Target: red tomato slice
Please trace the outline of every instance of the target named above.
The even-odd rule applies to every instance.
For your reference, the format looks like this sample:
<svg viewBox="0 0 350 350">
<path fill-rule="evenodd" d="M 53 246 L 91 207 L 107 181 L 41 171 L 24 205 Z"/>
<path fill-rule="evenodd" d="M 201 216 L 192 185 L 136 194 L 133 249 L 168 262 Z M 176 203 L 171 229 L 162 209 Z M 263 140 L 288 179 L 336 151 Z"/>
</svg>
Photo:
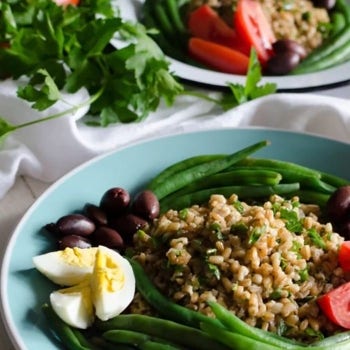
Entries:
<svg viewBox="0 0 350 350">
<path fill-rule="evenodd" d="M 238 51 L 216 43 L 202 39 L 193 37 L 190 38 L 188 47 L 190 55 L 195 59 L 212 68 L 223 72 L 235 74 L 246 74 L 248 69 L 249 61 L 249 57 Z"/>
<path fill-rule="evenodd" d="M 71 5 L 75 6 L 78 5 L 80 0 L 54 0 L 57 5 L 62 6 L 60 5 L 65 6 Z"/>
<path fill-rule="evenodd" d="M 344 241 L 341 245 L 339 249 L 338 256 L 338 261 L 341 268 L 345 271 L 350 271 L 350 241 Z"/>
<path fill-rule="evenodd" d="M 187 25 L 189 31 L 192 36 L 224 45 L 237 50 L 241 51 L 246 54 L 249 54 L 250 47 L 241 42 L 237 36 L 235 30 L 228 25 L 218 14 L 215 10 L 213 10 L 210 6 L 205 4 L 197 8 L 197 9 L 190 13 Z"/>
<path fill-rule="evenodd" d="M 320 307 L 325 315 L 334 323 L 346 329 L 350 329 L 350 281 L 338 287 L 317 299 L 317 302 Z"/>
<path fill-rule="evenodd" d="M 264 64 L 272 55 L 272 44 L 276 39 L 271 27 L 266 18 L 261 5 L 257 0 L 239 0 L 234 15 L 234 27 L 239 38 L 250 46 L 255 48 L 260 62 Z"/>
</svg>

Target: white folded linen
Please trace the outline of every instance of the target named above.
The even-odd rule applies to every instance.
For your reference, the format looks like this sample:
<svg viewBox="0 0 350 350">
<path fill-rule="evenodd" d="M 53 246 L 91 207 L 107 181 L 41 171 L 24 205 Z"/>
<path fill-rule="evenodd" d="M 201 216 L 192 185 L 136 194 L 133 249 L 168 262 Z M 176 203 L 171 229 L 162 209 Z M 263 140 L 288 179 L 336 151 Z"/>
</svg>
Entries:
<svg viewBox="0 0 350 350">
<path fill-rule="evenodd" d="M 78 109 L 75 113 L 20 129 L 7 137 L 0 146 L 0 200 L 14 183 L 16 176 L 25 175 L 44 181 L 51 182 L 56 180 L 73 168 L 97 155 L 150 138 L 188 131 L 201 130 L 213 128 L 242 127 L 264 127 L 297 131 L 320 135 L 345 142 L 350 142 L 350 100 L 318 94 L 280 93 L 261 98 L 241 105 L 225 113 L 212 103 L 194 97 L 180 96 L 172 107 L 161 106 L 144 121 L 137 123 L 112 125 L 105 128 L 88 126 L 84 123 L 87 107 Z M 58 102 L 48 110 L 40 113 L 30 107 L 30 105 L 16 96 L 17 84 L 11 80 L 0 82 L 0 116 L 14 124 L 20 124 L 69 109 L 68 103 Z M 73 95 L 64 95 L 65 101 L 72 105 L 76 105 L 88 99 L 87 92 L 83 90 Z M 219 93 L 212 92 L 213 96 Z"/>
</svg>

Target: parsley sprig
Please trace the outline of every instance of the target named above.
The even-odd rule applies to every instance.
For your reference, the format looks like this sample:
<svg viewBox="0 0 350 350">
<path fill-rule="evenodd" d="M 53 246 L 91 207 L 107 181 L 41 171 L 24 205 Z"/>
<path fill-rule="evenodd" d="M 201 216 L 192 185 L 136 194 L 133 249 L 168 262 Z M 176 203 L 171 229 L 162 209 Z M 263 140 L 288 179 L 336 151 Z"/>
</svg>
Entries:
<svg viewBox="0 0 350 350">
<path fill-rule="evenodd" d="M 62 91 L 74 93 L 85 87 L 91 97 L 82 104 L 89 105 L 89 124 L 97 126 L 107 126 L 114 123 L 128 123 L 141 121 L 158 108 L 161 100 L 165 101 L 167 105 L 172 105 L 177 97 L 182 94 L 193 95 L 213 102 L 226 110 L 250 100 L 276 91 L 275 83 L 258 86 L 261 76 L 260 66 L 253 50 L 250 59 L 250 63 L 245 85 L 227 84 L 230 91 L 218 99 L 212 99 L 204 93 L 186 90 L 169 68 L 170 64 L 157 44 L 151 38 L 143 25 L 126 21 L 121 18 L 117 8 L 108 0 L 83 0 L 79 6 L 58 7 L 53 0 L 13 0 L 6 2 L 0 2 L 0 78 L 4 79 L 10 77 L 16 80 L 27 76 L 27 83 L 18 87 L 17 96 L 31 103 L 32 108 L 43 111 L 62 99 Z M 12 125 L 4 118 L 0 118 L 0 138 L 20 128 L 68 114 L 81 106 L 68 106 L 65 112 L 18 125 Z M 115 41 L 119 43 L 116 49 Z"/>
</svg>

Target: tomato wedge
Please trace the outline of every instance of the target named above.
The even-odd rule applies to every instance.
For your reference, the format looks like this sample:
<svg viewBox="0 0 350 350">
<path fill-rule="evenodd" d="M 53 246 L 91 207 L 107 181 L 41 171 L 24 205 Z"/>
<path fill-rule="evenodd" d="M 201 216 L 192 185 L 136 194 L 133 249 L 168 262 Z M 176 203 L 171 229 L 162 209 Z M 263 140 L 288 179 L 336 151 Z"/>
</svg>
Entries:
<svg viewBox="0 0 350 350">
<path fill-rule="evenodd" d="M 326 294 L 317 299 L 317 302 L 320 307 L 325 315 L 334 323 L 346 329 L 350 329 L 350 282 L 348 282 L 332 290 Z"/>
<path fill-rule="evenodd" d="M 235 74 L 246 74 L 248 69 L 249 61 L 249 57 L 238 51 L 216 43 L 199 38 L 192 37 L 189 41 L 188 47 L 190 55 L 195 59 L 212 68 L 223 72 Z"/>
<path fill-rule="evenodd" d="M 54 0 L 55 3 L 60 6 L 67 6 L 69 5 L 76 6 L 78 5 L 80 0 Z"/>
<path fill-rule="evenodd" d="M 257 53 L 259 59 L 262 64 L 266 63 L 268 59 L 272 56 L 272 44 L 276 39 L 269 23 L 264 13 L 261 5 L 258 1 L 252 0 L 238 0 L 236 11 L 235 11 L 233 20 L 235 29 L 238 37 L 250 47 L 254 47 Z"/>
<path fill-rule="evenodd" d="M 243 52 L 244 53 L 249 55 L 250 47 L 239 40 L 234 29 L 229 26 L 219 15 L 219 14 L 208 5 L 204 4 L 199 7 L 190 13 L 187 25 L 189 32 L 192 36 L 217 43 Z"/>
<path fill-rule="evenodd" d="M 340 266 L 343 270 L 347 272 L 350 271 L 350 241 L 344 241 L 341 245 L 339 249 L 338 256 L 338 261 Z"/>
</svg>

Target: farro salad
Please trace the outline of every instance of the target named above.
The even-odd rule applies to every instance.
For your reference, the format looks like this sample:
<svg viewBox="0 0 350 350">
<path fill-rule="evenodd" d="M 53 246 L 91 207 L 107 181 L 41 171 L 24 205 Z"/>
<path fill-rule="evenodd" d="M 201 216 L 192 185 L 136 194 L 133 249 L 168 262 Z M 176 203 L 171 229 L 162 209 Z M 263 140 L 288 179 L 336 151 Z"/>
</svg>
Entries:
<svg viewBox="0 0 350 350">
<path fill-rule="evenodd" d="M 169 56 L 188 63 L 227 73 L 246 75 L 250 55 L 254 48 L 262 68 L 264 75 L 279 75 L 308 73 L 325 69 L 349 60 L 350 56 L 350 5 L 344 0 L 241 0 L 146 0 L 143 7 L 143 22 L 148 28 L 155 27 L 160 31 L 154 37 L 161 47 Z"/>
<path fill-rule="evenodd" d="M 231 154 L 198 155 L 178 162 L 163 170 L 135 195 L 120 187 L 111 188 L 101 195 L 100 203 L 87 203 L 80 211 L 63 216 L 44 226 L 57 241 L 58 250 L 35 256 L 33 261 L 36 268 L 60 287 L 50 294 L 50 300 L 43 309 L 56 336 L 70 349 L 109 349 L 116 346 L 121 349 L 261 349 L 302 349 L 309 347 L 316 349 L 347 349 L 350 344 L 350 322 L 346 308 L 350 295 L 350 235 L 348 215 L 350 206 L 350 182 L 339 177 L 285 161 L 252 157 L 254 153 L 270 143 L 263 140 Z"/>
</svg>

